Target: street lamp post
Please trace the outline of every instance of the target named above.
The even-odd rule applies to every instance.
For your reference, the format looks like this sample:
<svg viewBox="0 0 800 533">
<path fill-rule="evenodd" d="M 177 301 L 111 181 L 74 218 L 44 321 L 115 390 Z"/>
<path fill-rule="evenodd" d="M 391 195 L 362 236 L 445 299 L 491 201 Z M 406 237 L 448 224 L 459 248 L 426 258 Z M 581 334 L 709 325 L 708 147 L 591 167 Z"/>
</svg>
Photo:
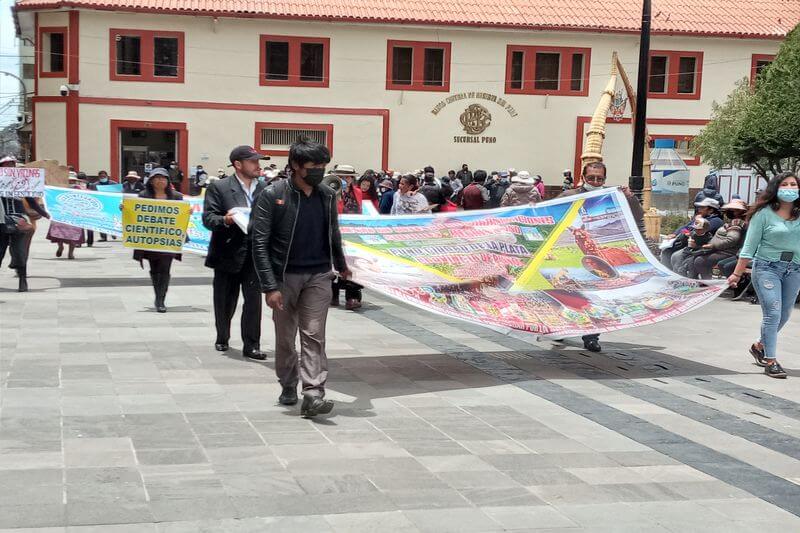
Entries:
<svg viewBox="0 0 800 533">
<path fill-rule="evenodd" d="M 644 187 L 644 177 L 643 168 L 646 137 L 647 97 L 649 74 L 650 33 L 651 25 L 651 0 L 643 0 L 642 16 L 640 36 L 640 43 L 635 117 L 634 122 L 634 135 L 631 174 L 629 180 L 629 188 L 641 199 Z"/>
</svg>

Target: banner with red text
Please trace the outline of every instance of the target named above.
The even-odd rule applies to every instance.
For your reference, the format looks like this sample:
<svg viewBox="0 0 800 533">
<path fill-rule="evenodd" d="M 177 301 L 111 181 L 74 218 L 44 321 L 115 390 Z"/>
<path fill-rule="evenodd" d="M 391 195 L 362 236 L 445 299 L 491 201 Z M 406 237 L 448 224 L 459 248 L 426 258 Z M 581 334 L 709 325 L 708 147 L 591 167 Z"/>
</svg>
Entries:
<svg viewBox="0 0 800 533">
<path fill-rule="evenodd" d="M 653 323 L 677 317 L 710 302 L 724 290 L 723 283 L 692 280 L 678 276 L 667 269 L 650 253 L 636 226 L 624 195 L 618 189 L 607 189 L 530 206 L 419 216 L 339 217 L 346 254 L 356 282 L 429 311 L 504 330 L 521 330 L 541 335 L 574 336 L 611 331 Z"/>
</svg>

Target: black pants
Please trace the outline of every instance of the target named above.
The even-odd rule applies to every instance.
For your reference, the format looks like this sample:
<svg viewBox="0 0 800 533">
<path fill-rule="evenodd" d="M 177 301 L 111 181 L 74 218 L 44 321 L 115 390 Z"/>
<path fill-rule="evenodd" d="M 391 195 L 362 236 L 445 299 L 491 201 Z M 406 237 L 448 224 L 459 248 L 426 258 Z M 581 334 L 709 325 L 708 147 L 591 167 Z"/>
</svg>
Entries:
<svg viewBox="0 0 800 533">
<path fill-rule="evenodd" d="M 150 274 L 170 274 L 171 266 L 174 258 L 173 254 L 163 253 L 165 254 L 158 254 L 158 257 L 148 257 L 148 261 L 150 266 Z"/>
<path fill-rule="evenodd" d="M 241 290 L 244 300 L 241 319 L 241 334 L 243 341 L 243 351 L 250 351 L 260 349 L 260 342 L 262 307 L 262 297 L 259 283 L 251 257 L 248 255 L 240 272 L 232 273 L 214 269 L 213 290 L 213 297 L 216 331 L 216 343 L 228 344 L 230 336 L 230 327 L 238 302 L 238 295 Z"/>
<path fill-rule="evenodd" d="M 694 255 L 689 260 L 689 265 L 687 271 L 688 277 L 695 279 L 700 279 L 707 280 L 712 278 L 713 267 L 723 260 L 730 257 L 730 254 L 716 252 L 716 253 Z"/>
<path fill-rule="evenodd" d="M 362 292 L 363 286 L 360 285 L 349 280 L 344 280 L 337 277 L 332 283 L 332 300 L 338 302 L 342 288 L 345 292 L 345 299 L 349 300 L 353 299 L 361 303 L 362 299 Z"/>
<path fill-rule="evenodd" d="M 90 230 L 86 230 L 86 240 L 87 246 L 91 247 L 93 245 L 94 241 L 94 232 Z"/>
<path fill-rule="evenodd" d="M 25 269 L 28 257 L 28 233 L 21 232 L 7 233 L 3 231 L 3 227 L 0 225 L 0 263 L 1 265 L 7 250 L 10 250 L 11 262 L 16 269 Z"/>
</svg>

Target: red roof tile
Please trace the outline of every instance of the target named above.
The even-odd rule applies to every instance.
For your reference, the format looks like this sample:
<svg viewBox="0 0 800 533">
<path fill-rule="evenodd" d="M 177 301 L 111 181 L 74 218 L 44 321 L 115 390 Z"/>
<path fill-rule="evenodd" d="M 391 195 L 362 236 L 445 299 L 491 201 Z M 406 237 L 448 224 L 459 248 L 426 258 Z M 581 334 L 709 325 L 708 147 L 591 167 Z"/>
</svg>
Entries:
<svg viewBox="0 0 800 533">
<path fill-rule="evenodd" d="M 439 25 L 517 27 L 521 28 L 629 32 L 639 31 L 642 0 L 327 0 L 16 0 L 17 10 L 75 7 L 116 10 L 278 18 L 321 19 L 344 21 L 428 24 Z M 653 32 L 658 33 L 671 33 L 742 37 L 782 37 L 800 21 L 800 0 L 653 0 Z"/>
</svg>

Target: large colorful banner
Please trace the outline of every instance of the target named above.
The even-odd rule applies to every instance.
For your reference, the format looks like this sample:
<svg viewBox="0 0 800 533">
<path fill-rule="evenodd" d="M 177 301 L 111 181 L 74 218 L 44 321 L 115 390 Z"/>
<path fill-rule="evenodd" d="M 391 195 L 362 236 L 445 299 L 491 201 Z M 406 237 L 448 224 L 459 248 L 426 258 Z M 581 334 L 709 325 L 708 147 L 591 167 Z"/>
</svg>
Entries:
<svg viewBox="0 0 800 533">
<path fill-rule="evenodd" d="M 180 201 L 147 199 L 135 197 L 128 197 L 123 200 L 122 219 L 123 231 L 122 240 L 124 247 L 136 249 L 180 253 L 185 240 L 190 211 L 190 207 L 186 202 Z"/>
<path fill-rule="evenodd" d="M 605 332 L 650 324 L 682 315 L 711 301 L 724 290 L 724 282 L 690 280 L 670 272 L 651 254 L 637 229 L 625 197 L 618 189 L 606 189 L 529 206 L 428 215 L 396 216 L 340 215 L 340 223 L 348 262 L 358 283 L 426 310 L 505 331 L 520 330 L 544 336 L 573 336 Z M 120 195 L 47 187 L 45 198 L 54 220 L 115 235 L 121 234 Z M 190 214 L 184 251 L 206 254 L 211 233 L 202 226 L 202 198 L 189 198 Z"/>
<path fill-rule="evenodd" d="M 123 228 L 121 203 L 124 198 L 137 198 L 137 195 L 122 195 L 114 193 L 48 186 L 45 190 L 45 203 L 53 220 L 78 227 L 121 237 Z M 210 233 L 202 224 L 202 212 L 203 202 L 202 198 L 189 198 L 185 201 L 189 206 L 190 214 L 186 232 L 188 240 L 183 247 L 183 251 L 203 254 L 207 253 L 210 240 Z"/>
<path fill-rule="evenodd" d="M 685 279 L 668 270 L 650 253 L 634 222 L 625 196 L 616 189 L 607 189 L 530 206 L 419 216 L 370 217 L 344 216 L 340 218 L 349 264 L 358 283 L 436 313 L 504 330 L 522 330 L 544 336 L 574 336 L 612 331 L 652 323 L 676 317 L 710 302 L 725 289 L 722 283 Z"/>
<path fill-rule="evenodd" d="M 14 198 L 33 197 L 39 198 L 44 195 L 45 181 L 45 170 L 40 168 L 14 167 L 0 167 L 0 197 L 10 197 Z"/>
</svg>

